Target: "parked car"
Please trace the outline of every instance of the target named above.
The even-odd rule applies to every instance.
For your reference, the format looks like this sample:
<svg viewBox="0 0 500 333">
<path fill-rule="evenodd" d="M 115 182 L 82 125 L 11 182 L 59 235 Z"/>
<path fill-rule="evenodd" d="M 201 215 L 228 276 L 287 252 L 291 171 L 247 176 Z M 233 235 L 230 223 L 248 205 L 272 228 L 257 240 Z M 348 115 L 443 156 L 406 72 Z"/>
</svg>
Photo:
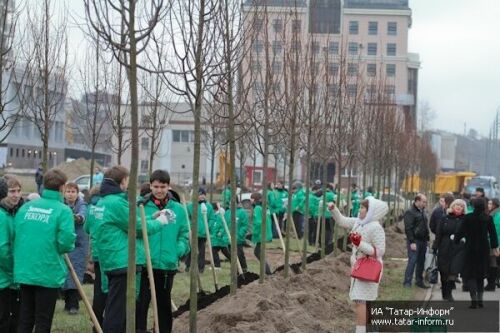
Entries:
<svg viewBox="0 0 500 333">
<path fill-rule="evenodd" d="M 73 182 L 77 184 L 79 188 L 80 191 L 87 190 L 91 189 L 90 188 L 90 175 L 88 174 L 84 175 L 82 175 L 73 180 Z"/>
</svg>

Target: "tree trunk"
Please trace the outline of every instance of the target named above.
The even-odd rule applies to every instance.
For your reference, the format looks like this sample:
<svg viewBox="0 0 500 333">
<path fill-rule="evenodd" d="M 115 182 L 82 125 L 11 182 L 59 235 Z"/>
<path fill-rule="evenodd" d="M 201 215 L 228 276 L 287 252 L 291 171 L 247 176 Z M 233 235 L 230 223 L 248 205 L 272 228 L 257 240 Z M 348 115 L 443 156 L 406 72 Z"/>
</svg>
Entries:
<svg viewBox="0 0 500 333">
<path fill-rule="evenodd" d="M 214 178 L 215 162 L 215 145 L 212 144 L 211 147 L 211 156 L 210 175 L 210 185 L 211 183 L 210 190 L 210 202 L 213 202 L 213 191 L 214 185 L 213 187 L 214 182 Z"/>
</svg>

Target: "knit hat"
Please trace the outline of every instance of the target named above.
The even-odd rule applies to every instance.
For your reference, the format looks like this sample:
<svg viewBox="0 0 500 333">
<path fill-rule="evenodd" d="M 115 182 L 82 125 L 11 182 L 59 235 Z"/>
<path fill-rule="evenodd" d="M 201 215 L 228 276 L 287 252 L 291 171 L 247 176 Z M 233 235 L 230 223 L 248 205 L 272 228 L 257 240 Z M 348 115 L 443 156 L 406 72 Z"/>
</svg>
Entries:
<svg viewBox="0 0 500 333">
<path fill-rule="evenodd" d="M 204 188 L 200 187 L 198 191 L 198 194 L 201 195 L 206 195 L 206 190 Z"/>
<path fill-rule="evenodd" d="M 0 180 L 0 200 L 1 200 L 7 196 L 8 192 L 8 186 L 6 181 L 4 177 L 1 177 Z"/>
</svg>

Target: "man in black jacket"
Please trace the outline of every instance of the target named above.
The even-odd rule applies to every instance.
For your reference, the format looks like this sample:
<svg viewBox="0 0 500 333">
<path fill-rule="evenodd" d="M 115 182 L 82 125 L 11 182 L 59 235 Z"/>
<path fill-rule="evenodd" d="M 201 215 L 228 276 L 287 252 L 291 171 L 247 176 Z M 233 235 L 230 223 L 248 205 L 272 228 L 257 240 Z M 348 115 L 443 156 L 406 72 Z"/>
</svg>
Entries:
<svg viewBox="0 0 500 333">
<path fill-rule="evenodd" d="M 434 209 L 431 215 L 429 225 L 430 229 L 432 233 L 436 234 L 437 228 L 438 225 L 441 219 L 447 214 L 447 210 L 453 201 L 454 199 L 453 195 L 449 193 L 444 193 L 446 194 L 441 195 L 438 206 Z"/>
<path fill-rule="evenodd" d="M 426 251 L 428 246 L 429 236 L 429 231 L 425 209 L 427 202 L 427 198 L 422 194 L 417 194 L 412 207 L 405 212 L 404 217 L 405 231 L 407 239 L 408 263 L 405 273 L 404 284 L 405 287 L 411 287 L 414 272 L 416 267 L 415 277 L 416 279 L 416 285 L 421 288 L 430 288 L 424 284 L 423 275 Z"/>
</svg>

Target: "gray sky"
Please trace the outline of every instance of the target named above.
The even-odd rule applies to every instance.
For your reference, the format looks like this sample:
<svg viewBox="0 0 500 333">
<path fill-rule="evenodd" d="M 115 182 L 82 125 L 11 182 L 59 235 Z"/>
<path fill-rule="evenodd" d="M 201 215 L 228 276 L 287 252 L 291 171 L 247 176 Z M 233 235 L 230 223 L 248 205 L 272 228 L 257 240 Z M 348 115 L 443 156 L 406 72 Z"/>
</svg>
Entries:
<svg viewBox="0 0 500 333">
<path fill-rule="evenodd" d="M 420 53 L 421 67 L 419 81 L 419 100 L 428 102 L 436 115 L 431 127 L 463 134 L 465 122 L 468 129 L 474 128 L 482 134 L 487 135 L 496 113 L 496 109 L 500 106 L 500 34 L 500 0 L 410 0 L 413 23 L 409 33 L 409 51 Z M 71 23 L 72 28 L 69 32 L 72 55 L 81 56 L 86 46 L 80 42 L 82 36 Z M 74 16 L 83 17 L 83 1 L 72 0 L 65 3 Z"/>
<path fill-rule="evenodd" d="M 500 0 L 409 0 L 413 15 L 413 24 L 409 34 L 409 51 L 420 53 L 421 65 L 419 81 L 419 99 L 428 101 L 436 116 L 432 127 L 460 133 L 464 132 L 464 123 L 467 122 L 467 129 L 474 128 L 482 134 L 487 135 L 496 113 L 496 109 L 500 106 L 500 30 Z"/>
</svg>

